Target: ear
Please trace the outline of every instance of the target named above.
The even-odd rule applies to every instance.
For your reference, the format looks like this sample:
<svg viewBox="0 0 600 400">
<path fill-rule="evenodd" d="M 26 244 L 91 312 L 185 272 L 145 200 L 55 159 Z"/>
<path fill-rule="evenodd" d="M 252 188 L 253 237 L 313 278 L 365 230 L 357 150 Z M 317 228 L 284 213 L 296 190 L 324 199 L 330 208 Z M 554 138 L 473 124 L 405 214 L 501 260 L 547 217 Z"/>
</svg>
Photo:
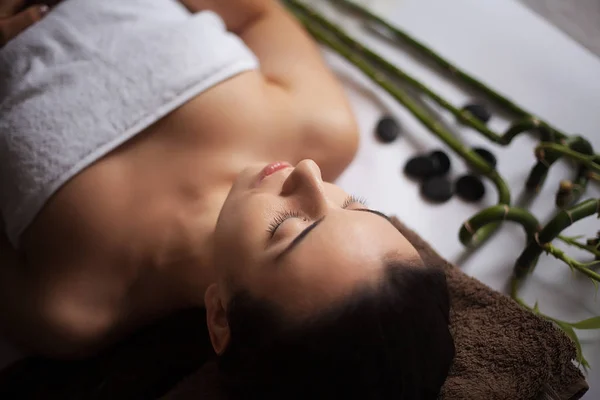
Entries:
<svg viewBox="0 0 600 400">
<path fill-rule="evenodd" d="M 205 292 L 205 304 L 207 312 L 207 323 L 209 334 L 214 350 L 217 354 L 222 354 L 228 346 L 230 339 L 230 331 L 227 319 L 226 309 L 217 284 L 213 282 Z"/>
</svg>

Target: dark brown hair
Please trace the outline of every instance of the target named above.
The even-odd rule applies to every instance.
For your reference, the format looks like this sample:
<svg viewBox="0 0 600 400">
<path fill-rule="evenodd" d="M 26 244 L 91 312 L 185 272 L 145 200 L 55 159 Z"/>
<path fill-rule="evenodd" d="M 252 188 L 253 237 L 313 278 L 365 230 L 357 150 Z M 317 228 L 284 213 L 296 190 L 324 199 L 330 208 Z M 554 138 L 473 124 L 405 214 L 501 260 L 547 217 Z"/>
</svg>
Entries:
<svg viewBox="0 0 600 400">
<path fill-rule="evenodd" d="M 391 263 L 385 267 L 384 277 L 375 285 L 362 287 L 354 294 L 316 316 L 293 324 L 274 305 L 241 292 L 234 297 L 228 309 L 228 319 L 231 331 L 231 343 L 217 361 L 220 385 L 229 399 L 334 399 L 338 398 L 415 400 L 436 399 L 446 378 L 455 353 L 454 343 L 449 328 L 449 297 L 444 272 L 437 268 L 408 266 Z"/>
</svg>

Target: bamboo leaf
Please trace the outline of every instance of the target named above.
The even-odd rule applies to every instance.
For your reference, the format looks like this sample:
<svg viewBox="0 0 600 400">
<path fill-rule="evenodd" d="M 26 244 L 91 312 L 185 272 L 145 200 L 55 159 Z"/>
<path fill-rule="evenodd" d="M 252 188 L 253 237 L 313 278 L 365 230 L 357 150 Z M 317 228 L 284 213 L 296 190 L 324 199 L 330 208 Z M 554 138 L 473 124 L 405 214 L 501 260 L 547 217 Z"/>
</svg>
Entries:
<svg viewBox="0 0 600 400">
<path fill-rule="evenodd" d="M 582 238 L 586 236 L 584 235 L 578 235 L 574 236 L 560 236 L 564 239 L 568 241 L 574 241 Z"/>
<path fill-rule="evenodd" d="M 595 317 L 584 320 L 574 323 L 570 323 L 571 327 L 582 330 L 593 329 L 600 329 L 600 316 L 596 316 L 598 317 Z"/>
<path fill-rule="evenodd" d="M 584 357 L 582 351 L 581 345 L 577 336 L 573 328 L 568 323 L 564 322 L 555 321 L 558 325 L 569 337 L 574 342 L 576 349 L 577 356 L 577 361 L 586 369 L 590 368 L 588 361 Z"/>
<path fill-rule="evenodd" d="M 589 263 L 583 264 L 584 267 L 588 268 L 597 267 L 595 266 L 600 266 L 600 260 L 596 260 Z"/>
</svg>

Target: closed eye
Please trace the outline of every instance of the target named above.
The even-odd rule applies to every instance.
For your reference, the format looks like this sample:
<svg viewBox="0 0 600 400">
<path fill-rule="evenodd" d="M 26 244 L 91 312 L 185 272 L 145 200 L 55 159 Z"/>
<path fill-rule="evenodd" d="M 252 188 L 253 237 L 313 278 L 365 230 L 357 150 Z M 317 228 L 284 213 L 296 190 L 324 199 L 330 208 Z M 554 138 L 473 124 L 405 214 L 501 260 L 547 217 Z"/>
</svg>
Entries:
<svg viewBox="0 0 600 400">
<path fill-rule="evenodd" d="M 350 205 L 355 204 L 359 204 L 365 207 L 367 207 L 367 202 L 365 198 L 352 195 L 349 195 L 345 200 L 343 203 L 342 208 L 347 209 Z"/>
<path fill-rule="evenodd" d="M 289 219 L 296 218 L 300 218 L 306 220 L 308 220 L 304 215 L 297 211 L 289 210 L 284 210 L 276 215 L 270 224 L 267 230 L 271 237 L 273 237 L 278 229 L 283 223 Z M 352 195 L 348 195 L 342 204 L 342 208 L 345 209 L 354 204 L 359 204 L 363 206 L 363 207 L 367 207 L 367 202 L 365 198 Z"/>
<path fill-rule="evenodd" d="M 302 214 L 296 211 L 290 211 L 286 210 L 281 212 L 277 214 L 270 224 L 267 230 L 272 238 L 280 226 L 287 220 L 293 218 L 303 218 Z"/>
<path fill-rule="evenodd" d="M 297 247 L 302 240 L 325 219 L 325 215 L 318 220 L 313 223 L 307 227 L 297 236 L 291 242 L 284 250 L 275 257 L 275 261 L 281 260 L 285 255 L 290 253 L 295 247 Z M 392 220 L 386 215 L 378 211 L 373 210 L 365 208 L 358 209 L 353 209 L 352 212 L 365 212 L 373 214 L 383 218 L 393 225 Z"/>
</svg>

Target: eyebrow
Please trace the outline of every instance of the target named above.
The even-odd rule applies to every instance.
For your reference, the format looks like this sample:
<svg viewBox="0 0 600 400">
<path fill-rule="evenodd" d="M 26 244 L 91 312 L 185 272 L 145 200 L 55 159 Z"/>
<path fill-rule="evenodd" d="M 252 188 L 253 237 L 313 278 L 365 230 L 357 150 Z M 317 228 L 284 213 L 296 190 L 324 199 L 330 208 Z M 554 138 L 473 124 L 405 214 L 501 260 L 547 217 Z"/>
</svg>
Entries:
<svg viewBox="0 0 600 400">
<path fill-rule="evenodd" d="M 325 216 L 324 216 L 313 223 L 303 230 L 300 234 L 296 236 L 288 246 L 280 253 L 275 257 L 275 262 L 279 261 L 288 254 L 302 242 L 312 230 L 314 230 L 325 218 Z M 392 223 L 391 219 L 386 215 L 378 211 L 373 210 L 364 208 L 359 209 L 350 210 L 352 211 L 368 212 L 383 218 L 389 222 Z"/>
</svg>

